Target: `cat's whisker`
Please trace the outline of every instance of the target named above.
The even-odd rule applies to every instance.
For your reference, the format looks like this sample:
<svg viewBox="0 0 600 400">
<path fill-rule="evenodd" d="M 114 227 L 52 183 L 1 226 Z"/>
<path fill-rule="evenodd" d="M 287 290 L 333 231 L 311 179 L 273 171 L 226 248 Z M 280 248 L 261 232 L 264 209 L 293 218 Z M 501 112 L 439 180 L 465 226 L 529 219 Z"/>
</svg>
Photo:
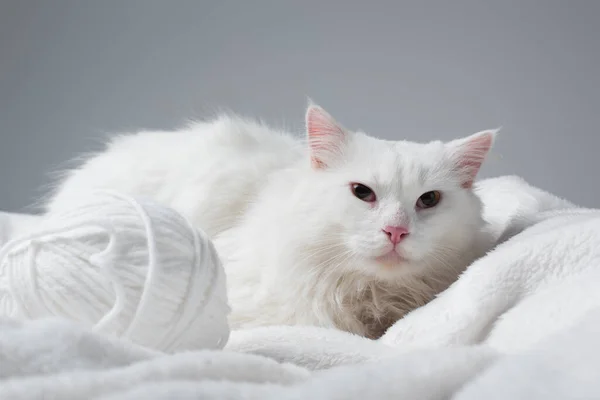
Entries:
<svg viewBox="0 0 600 400">
<path fill-rule="evenodd" d="M 338 245 L 329 245 L 331 246 L 327 246 L 321 247 L 314 251 L 305 255 L 304 256 L 301 260 L 304 261 L 309 261 L 314 258 L 325 255 L 335 250 L 340 248 L 340 246 Z"/>
<path fill-rule="evenodd" d="M 345 251 L 337 254 L 329 258 L 314 266 L 313 269 L 319 270 L 322 266 L 330 264 L 334 261 L 340 259 L 342 259 L 350 254 L 351 254 L 351 250 L 347 250 Z M 327 268 L 330 273 L 336 270 L 335 268 Z"/>
</svg>

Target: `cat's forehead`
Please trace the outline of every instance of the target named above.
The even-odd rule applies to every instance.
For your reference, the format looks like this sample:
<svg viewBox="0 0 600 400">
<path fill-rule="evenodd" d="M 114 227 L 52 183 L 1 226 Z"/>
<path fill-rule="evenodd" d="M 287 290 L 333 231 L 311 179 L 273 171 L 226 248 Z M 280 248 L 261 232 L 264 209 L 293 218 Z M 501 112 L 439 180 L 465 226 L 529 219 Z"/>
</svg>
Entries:
<svg viewBox="0 0 600 400">
<path fill-rule="evenodd" d="M 444 146 L 442 142 L 419 143 L 403 141 L 369 140 L 368 143 L 364 142 L 357 146 L 358 158 L 362 160 L 362 170 L 380 185 L 392 186 L 400 188 L 405 186 L 422 185 L 429 181 L 441 178 L 446 167 L 446 155 Z"/>
</svg>

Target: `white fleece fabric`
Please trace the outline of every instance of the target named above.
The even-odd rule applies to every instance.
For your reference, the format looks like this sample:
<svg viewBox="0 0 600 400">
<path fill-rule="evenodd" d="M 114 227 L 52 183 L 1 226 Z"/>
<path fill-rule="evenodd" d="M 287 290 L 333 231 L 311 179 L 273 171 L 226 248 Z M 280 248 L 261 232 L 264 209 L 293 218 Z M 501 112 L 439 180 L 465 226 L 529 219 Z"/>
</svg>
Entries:
<svg viewBox="0 0 600 400">
<path fill-rule="evenodd" d="M 485 205 L 485 214 L 500 244 L 491 252 L 471 265 L 458 281 L 429 304 L 412 312 L 393 326 L 381 339 L 374 341 L 339 331 L 312 327 L 266 327 L 233 332 L 225 349 L 218 351 L 195 351 L 168 355 L 140 347 L 128 342 L 92 333 L 73 322 L 51 319 L 28 321 L 0 320 L 0 398 L 13 399 L 288 399 L 522 399 L 600 399 L 600 290 L 600 210 L 583 209 L 534 187 L 514 176 L 484 180 L 476 188 Z"/>
</svg>

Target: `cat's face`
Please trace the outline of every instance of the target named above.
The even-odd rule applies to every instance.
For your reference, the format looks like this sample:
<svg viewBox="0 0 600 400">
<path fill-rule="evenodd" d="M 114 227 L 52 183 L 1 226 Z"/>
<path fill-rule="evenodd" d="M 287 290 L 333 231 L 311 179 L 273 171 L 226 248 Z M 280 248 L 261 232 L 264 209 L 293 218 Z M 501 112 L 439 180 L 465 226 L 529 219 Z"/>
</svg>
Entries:
<svg viewBox="0 0 600 400">
<path fill-rule="evenodd" d="M 471 245 L 482 224 L 480 203 L 471 190 L 471 186 L 482 162 L 492 144 L 494 131 L 483 132 L 448 143 L 434 142 L 423 144 L 379 140 L 360 133 L 348 132 L 319 107 L 311 106 L 307 113 L 308 136 L 312 159 L 311 185 L 318 198 L 319 242 L 336 250 L 328 267 L 350 268 L 366 274 L 385 278 L 450 264 Z"/>
</svg>

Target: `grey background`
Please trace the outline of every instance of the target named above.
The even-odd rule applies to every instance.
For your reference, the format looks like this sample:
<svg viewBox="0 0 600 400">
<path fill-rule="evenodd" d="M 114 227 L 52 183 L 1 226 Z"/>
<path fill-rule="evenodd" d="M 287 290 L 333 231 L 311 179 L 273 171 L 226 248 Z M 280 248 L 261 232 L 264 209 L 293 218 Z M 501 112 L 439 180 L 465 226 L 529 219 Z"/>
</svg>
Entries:
<svg viewBox="0 0 600 400">
<path fill-rule="evenodd" d="M 598 206 L 600 191 L 597 183 L 600 113 L 599 67 L 600 55 L 600 1 L 517 0 L 487 1 L 247 1 L 122 0 L 118 1 L 0 0 L 0 210 L 31 211 L 30 205 L 39 197 L 50 173 L 82 151 L 97 149 L 105 133 L 143 128 L 174 128 L 191 118 L 225 108 L 261 118 L 276 125 L 301 129 L 306 96 L 312 97 L 350 128 L 360 128 L 380 137 L 417 140 L 448 139 L 503 125 L 495 150 L 481 176 L 517 174 L 539 186 L 584 205 Z"/>
</svg>

